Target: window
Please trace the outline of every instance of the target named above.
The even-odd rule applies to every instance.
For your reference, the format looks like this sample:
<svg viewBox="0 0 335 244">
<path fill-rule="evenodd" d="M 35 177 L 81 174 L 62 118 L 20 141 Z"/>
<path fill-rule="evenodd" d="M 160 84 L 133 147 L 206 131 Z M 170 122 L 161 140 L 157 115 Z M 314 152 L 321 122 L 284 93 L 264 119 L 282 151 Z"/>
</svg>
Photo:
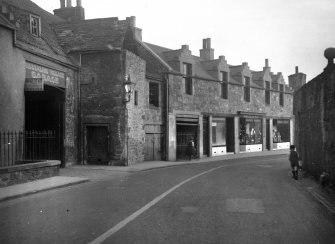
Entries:
<svg viewBox="0 0 335 244">
<path fill-rule="evenodd" d="M 157 83 L 150 82 L 149 85 L 149 104 L 154 106 L 157 107 L 159 106 L 159 84 Z"/>
<path fill-rule="evenodd" d="M 212 125 L 212 145 L 215 146 L 226 146 L 226 123 L 225 119 L 223 120 L 213 120 Z"/>
<path fill-rule="evenodd" d="M 245 84 L 244 89 L 244 99 L 246 102 L 250 102 L 250 77 L 246 77 L 245 75 L 244 79 L 245 83 L 244 86 Z"/>
<path fill-rule="evenodd" d="M 290 121 L 288 120 L 273 119 L 273 142 L 275 143 L 286 142 L 290 142 Z"/>
<path fill-rule="evenodd" d="M 262 144 L 262 120 L 257 118 L 240 118 L 240 129 L 239 133 L 240 145 Z"/>
<path fill-rule="evenodd" d="M 135 91 L 134 94 L 134 105 L 138 105 L 138 91 Z"/>
<path fill-rule="evenodd" d="M 270 83 L 269 81 L 265 81 L 265 86 L 266 84 L 265 91 L 265 104 L 269 105 L 270 103 Z"/>
<path fill-rule="evenodd" d="M 279 101 L 280 106 L 284 106 L 284 85 L 280 84 L 280 88 Z"/>
<path fill-rule="evenodd" d="M 221 89 L 221 98 L 226 99 L 228 99 L 228 72 L 222 71 L 220 73 Z"/>
<path fill-rule="evenodd" d="M 32 15 L 30 15 L 30 30 L 32 35 L 38 37 L 40 36 L 40 17 Z"/>
<path fill-rule="evenodd" d="M 183 66 L 183 76 L 185 84 L 185 93 L 189 95 L 191 95 L 193 94 L 193 90 L 192 73 L 192 65 L 187 63 L 184 63 Z"/>
</svg>

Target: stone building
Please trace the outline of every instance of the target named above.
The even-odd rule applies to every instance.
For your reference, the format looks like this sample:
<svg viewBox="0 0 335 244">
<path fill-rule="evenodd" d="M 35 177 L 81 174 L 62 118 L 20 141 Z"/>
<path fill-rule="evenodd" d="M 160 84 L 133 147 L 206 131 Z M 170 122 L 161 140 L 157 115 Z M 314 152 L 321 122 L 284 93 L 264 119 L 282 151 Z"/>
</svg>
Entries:
<svg viewBox="0 0 335 244">
<path fill-rule="evenodd" d="M 34 21 L 25 17 L 19 21 L 10 19 L 11 15 L 2 8 L 4 18 L 0 23 L 5 26 L 8 40 L 10 40 L 12 31 L 17 31 L 17 26 L 26 27 L 38 20 L 42 36 L 38 37 L 34 28 L 29 30 L 34 32 L 27 36 L 27 30 L 16 37 L 18 41 L 13 47 L 16 51 L 19 43 L 28 42 L 30 46 L 28 53 L 23 59 L 19 57 L 13 64 L 23 66 L 27 76 L 21 78 L 21 97 L 23 97 L 23 83 L 27 87 L 40 84 L 41 78 L 32 75 L 32 71 L 57 75 L 59 83 L 55 83 L 51 77 L 43 81 L 46 87 L 43 93 L 26 91 L 26 97 L 43 101 L 40 112 L 49 116 L 35 117 L 35 107 L 24 106 L 22 98 L 13 95 L 17 90 L 11 90 L 11 99 L 19 99 L 15 104 L 19 109 L 6 111 L 14 116 L 13 111 L 23 111 L 17 116 L 18 126 L 27 127 L 29 123 L 23 119 L 24 114 L 36 118 L 34 124 L 51 124 L 46 119 L 55 120 L 43 99 L 58 101 L 57 120 L 62 122 L 60 127 L 63 132 L 59 138 L 72 159 L 67 161 L 82 164 L 130 165 L 145 160 L 167 160 L 172 161 L 184 158 L 186 145 L 190 138 L 195 140 L 197 157 L 209 157 L 231 153 L 237 153 L 288 148 L 293 139 L 293 119 L 292 112 L 293 90 L 287 86 L 281 73 L 273 73 L 266 58 L 263 70 L 254 72 L 245 62 L 240 65 L 230 65 L 224 56 L 215 59 L 210 37 L 205 39 L 199 56 L 193 55 L 188 46 L 184 44 L 180 49 L 174 50 L 142 41 L 142 30 L 136 27 L 135 17 L 129 17 L 122 21 L 117 18 L 85 19 L 85 12 L 80 0 L 76 0 L 77 6 L 72 6 L 71 0 L 61 0 L 59 9 L 54 10 L 54 15 L 45 12 L 29 1 L 23 0 L 30 4 L 22 7 Z M 10 6 L 19 4 L 19 0 L 8 0 Z M 11 66 L 13 76 L 18 75 Z"/>
<path fill-rule="evenodd" d="M 285 83 L 281 73 L 273 74 L 266 58 L 265 65 L 262 71 L 252 71 L 246 62 L 241 65 L 230 65 L 223 55 L 214 60 L 214 51 L 211 47 L 211 39 L 206 37 L 203 41 L 203 46 L 198 57 L 192 54 L 187 45 L 182 45 L 181 49 L 173 50 L 147 43 L 144 44 L 154 54 L 150 57 L 139 52 L 140 56 L 147 61 L 147 70 L 150 69 L 150 64 L 160 64 L 165 67 L 165 80 L 167 88 L 166 93 L 166 124 L 167 160 L 183 159 L 185 152 L 185 148 L 189 138 L 195 139 L 198 157 L 223 155 L 229 153 L 237 153 L 288 148 L 293 141 L 293 119 L 292 112 L 293 92 Z M 150 59 L 158 61 L 154 62 Z"/>
<path fill-rule="evenodd" d="M 56 37 L 50 26 L 64 20 L 45 11 L 29 0 L 0 0 L 0 129 L 0 133 L 8 132 L 11 137 L 6 137 L 2 137 L 1 151 L 6 153 L 0 154 L 0 159 L 2 166 L 8 164 L 9 160 L 15 161 L 29 159 L 33 159 L 37 153 L 41 154 L 41 148 L 48 144 L 40 138 L 38 146 L 29 144 L 29 140 L 25 140 L 24 145 L 19 144 L 20 138 L 16 135 L 14 144 L 14 132 L 34 131 L 34 134 L 45 133 L 52 133 L 54 141 L 53 149 L 48 151 L 53 153 L 52 158 L 44 155 L 46 159 L 57 159 L 62 161 L 62 165 L 77 163 L 77 68 L 57 42 Z M 19 151 L 20 145 L 25 147 L 24 156 Z"/>
<path fill-rule="evenodd" d="M 330 48 L 325 50 L 325 56 L 328 60 L 328 64 L 322 73 L 310 81 L 295 92 L 294 101 L 295 129 L 295 143 L 297 146 L 297 150 L 301 157 L 304 164 L 305 169 L 317 178 L 325 171 L 329 174 L 334 184 L 335 182 L 335 96 L 335 67 L 334 63 L 335 53 L 335 48 Z"/>
</svg>

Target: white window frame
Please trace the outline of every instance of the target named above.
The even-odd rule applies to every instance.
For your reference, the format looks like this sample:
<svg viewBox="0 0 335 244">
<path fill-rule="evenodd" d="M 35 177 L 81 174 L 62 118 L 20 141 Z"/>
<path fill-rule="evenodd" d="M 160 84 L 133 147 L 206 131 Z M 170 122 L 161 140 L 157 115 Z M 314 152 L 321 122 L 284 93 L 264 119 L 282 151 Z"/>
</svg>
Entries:
<svg viewBox="0 0 335 244">
<path fill-rule="evenodd" d="M 41 35 L 41 18 L 38 16 L 30 14 L 30 32 L 33 36 L 40 37 Z M 34 22 L 36 21 L 37 23 Z"/>
</svg>

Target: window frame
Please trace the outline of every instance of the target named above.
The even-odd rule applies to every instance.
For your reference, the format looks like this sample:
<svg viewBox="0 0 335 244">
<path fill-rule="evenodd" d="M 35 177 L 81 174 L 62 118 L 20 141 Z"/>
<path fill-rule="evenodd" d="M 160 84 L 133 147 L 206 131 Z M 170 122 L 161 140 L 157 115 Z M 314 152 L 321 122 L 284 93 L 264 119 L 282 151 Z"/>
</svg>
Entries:
<svg viewBox="0 0 335 244">
<path fill-rule="evenodd" d="M 193 87 L 192 70 L 192 64 L 183 62 L 183 76 L 185 88 L 185 94 L 189 95 L 193 95 Z"/>
<path fill-rule="evenodd" d="M 149 85 L 149 106 L 158 107 L 159 107 L 160 101 L 159 102 L 160 94 L 160 84 L 156 82 L 151 82 L 150 80 Z M 155 88 L 154 90 L 152 89 Z"/>
<path fill-rule="evenodd" d="M 244 101 L 246 102 L 250 102 L 251 100 L 251 78 L 247 76 L 243 76 L 244 78 Z"/>
<path fill-rule="evenodd" d="M 224 99 L 228 99 L 228 72 L 226 71 L 220 71 L 221 90 L 221 98 Z"/>
<path fill-rule="evenodd" d="M 29 18 L 30 22 L 29 21 L 30 25 L 30 31 L 31 35 L 32 35 L 36 37 L 40 37 L 41 35 L 41 19 L 40 17 L 36 15 L 30 14 Z"/>
<path fill-rule="evenodd" d="M 265 103 L 266 105 L 270 105 L 271 101 L 270 103 L 271 92 L 270 90 L 271 84 L 270 86 L 270 81 L 265 81 Z"/>
<path fill-rule="evenodd" d="M 283 107 L 284 105 L 284 86 L 283 84 L 279 84 L 279 91 L 280 89 L 279 98 L 279 105 Z"/>
</svg>

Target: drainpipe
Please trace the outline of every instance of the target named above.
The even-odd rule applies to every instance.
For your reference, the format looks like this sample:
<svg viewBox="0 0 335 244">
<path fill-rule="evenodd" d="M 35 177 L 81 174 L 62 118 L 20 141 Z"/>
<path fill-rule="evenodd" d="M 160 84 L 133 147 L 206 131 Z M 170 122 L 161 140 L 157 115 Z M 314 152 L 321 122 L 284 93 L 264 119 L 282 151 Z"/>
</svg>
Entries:
<svg viewBox="0 0 335 244">
<path fill-rule="evenodd" d="M 82 107 L 81 94 L 81 81 L 80 83 L 81 77 L 82 59 L 82 53 L 79 53 L 79 69 L 77 81 L 78 91 L 78 102 L 79 100 L 78 109 L 78 132 L 77 130 L 78 136 L 78 141 L 77 139 L 78 147 L 78 156 L 79 164 L 83 164 L 82 157 L 82 150 L 83 152 L 82 145 L 82 126 L 81 121 L 82 123 L 81 116 Z"/>
<path fill-rule="evenodd" d="M 165 73 L 166 91 L 166 100 L 165 98 L 166 107 L 165 112 L 166 110 L 166 125 L 165 132 L 166 130 L 165 145 L 165 160 L 168 161 L 169 159 L 169 77 L 168 73 Z"/>
</svg>

